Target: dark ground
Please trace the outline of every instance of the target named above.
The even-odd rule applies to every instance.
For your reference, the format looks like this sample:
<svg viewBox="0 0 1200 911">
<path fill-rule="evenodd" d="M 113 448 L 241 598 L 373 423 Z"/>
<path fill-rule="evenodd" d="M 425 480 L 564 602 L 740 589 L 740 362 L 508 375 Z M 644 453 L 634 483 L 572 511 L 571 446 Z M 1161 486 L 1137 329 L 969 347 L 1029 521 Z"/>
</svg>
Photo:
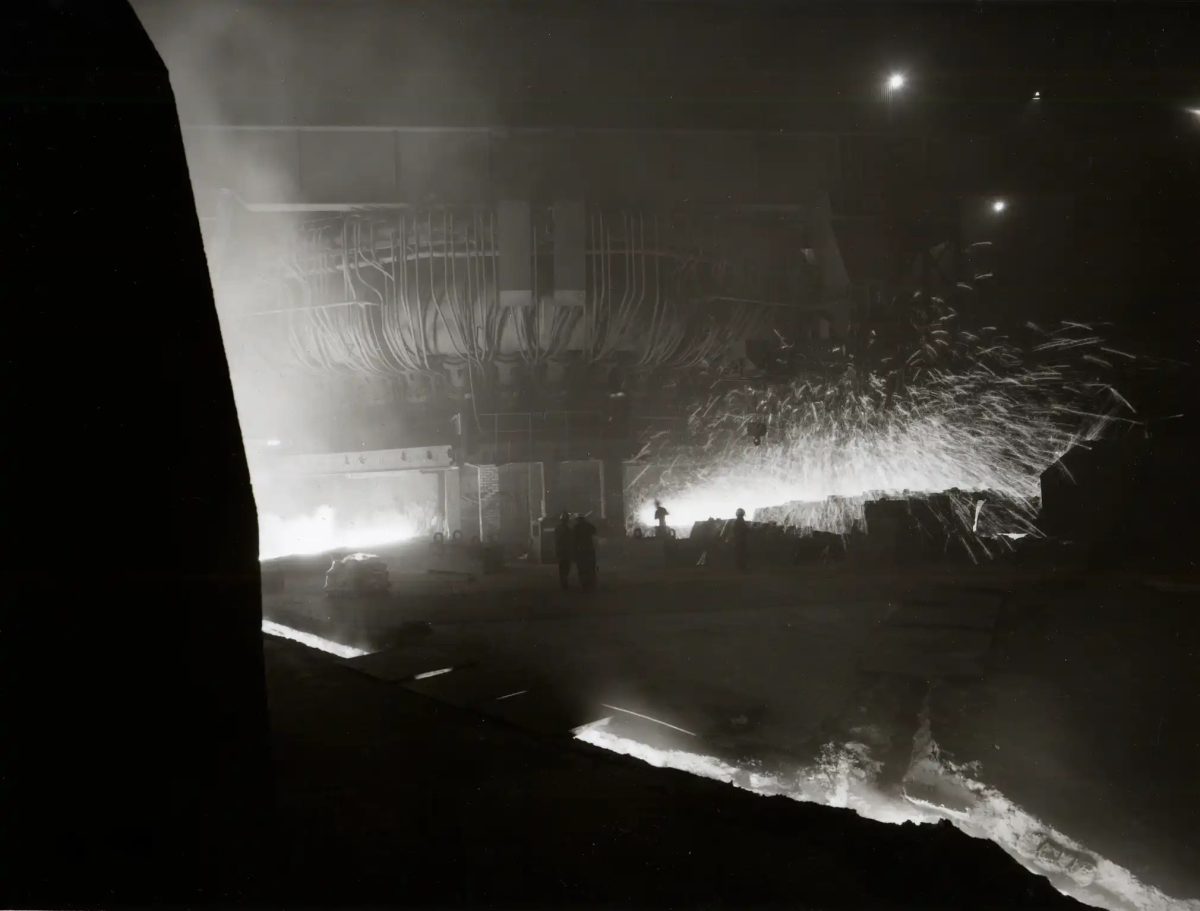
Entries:
<svg viewBox="0 0 1200 911">
<path fill-rule="evenodd" d="M 679 772 L 658 769 L 569 740 L 542 737 L 347 670 L 333 658 L 292 643 L 267 638 L 267 660 L 277 778 L 281 888 L 271 899 L 291 905 L 519 906 L 594 907 L 896 907 L 997 908 L 1074 906 L 1042 880 L 1026 874 L 996 846 L 962 836 L 948 825 L 892 827 L 871 823 L 844 811 L 756 796 Z"/>
<path fill-rule="evenodd" d="M 551 740 L 566 740 L 570 727 L 607 715 L 601 703 L 631 707 L 695 733 L 694 739 L 644 728 L 629 734 L 636 740 L 717 758 L 730 764 L 787 774 L 811 765 L 825 742 L 867 741 L 883 764 L 880 785 L 898 786 L 908 770 L 923 705 L 942 755 L 957 763 L 980 763 L 972 777 L 999 792 L 1038 824 L 1063 834 L 1169 896 L 1199 895 L 1196 846 L 1188 831 L 1200 807 L 1193 770 L 1200 761 L 1200 742 L 1191 719 L 1200 714 L 1195 658 L 1197 651 L 1195 586 L 1143 576 L 993 567 L 909 570 L 837 566 L 760 570 L 746 579 L 722 570 L 615 568 L 610 556 L 597 593 L 557 592 L 553 567 L 514 567 L 500 576 L 434 580 L 429 574 L 403 571 L 430 558 L 423 546 L 384 551 L 396 571 L 393 596 L 368 602 L 329 599 L 315 591 L 325 560 L 295 561 L 284 590 L 265 597 L 267 616 L 379 654 L 349 662 L 375 677 L 457 704 L 468 704 L 491 686 L 492 696 L 529 687 L 534 694 L 510 701 L 507 717 Z M 404 677 L 453 664 L 456 672 L 413 684 Z M 433 632 L 424 638 L 406 630 L 414 620 L 432 621 Z M 953 808 L 952 798 L 930 798 Z"/>
</svg>

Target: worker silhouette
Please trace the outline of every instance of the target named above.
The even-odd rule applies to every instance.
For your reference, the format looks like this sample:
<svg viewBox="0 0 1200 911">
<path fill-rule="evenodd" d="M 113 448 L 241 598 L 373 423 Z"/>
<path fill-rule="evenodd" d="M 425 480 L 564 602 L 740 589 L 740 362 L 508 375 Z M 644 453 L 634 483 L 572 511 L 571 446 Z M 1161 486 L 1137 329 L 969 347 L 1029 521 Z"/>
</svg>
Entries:
<svg viewBox="0 0 1200 911">
<path fill-rule="evenodd" d="M 748 571 L 748 526 L 745 520 L 745 510 L 738 507 L 732 531 L 734 549 L 735 567 L 742 572 Z"/>
<path fill-rule="evenodd" d="M 573 531 L 571 527 L 570 514 L 564 510 L 560 515 L 558 523 L 555 528 L 555 548 L 561 588 L 565 590 L 569 589 L 569 581 L 573 556 Z"/>
<path fill-rule="evenodd" d="M 665 537 L 667 533 L 666 519 L 669 514 L 668 511 L 659 500 L 655 500 L 655 509 L 654 518 L 657 524 L 656 536 L 661 537 Z"/>
<path fill-rule="evenodd" d="M 584 515 L 576 516 L 573 532 L 573 552 L 572 556 L 576 566 L 581 586 L 586 592 L 595 588 L 597 572 L 595 544 L 596 529 Z"/>
</svg>

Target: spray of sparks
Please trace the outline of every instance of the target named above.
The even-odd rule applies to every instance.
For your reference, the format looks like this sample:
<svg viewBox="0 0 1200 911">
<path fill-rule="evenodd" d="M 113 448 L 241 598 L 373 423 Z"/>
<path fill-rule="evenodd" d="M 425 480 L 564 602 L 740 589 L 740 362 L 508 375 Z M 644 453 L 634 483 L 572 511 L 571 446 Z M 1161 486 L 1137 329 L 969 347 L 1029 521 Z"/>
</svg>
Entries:
<svg viewBox="0 0 1200 911">
<path fill-rule="evenodd" d="M 684 535 L 696 520 L 731 517 L 739 506 L 759 520 L 804 529 L 844 534 L 865 529 L 866 503 L 882 499 L 934 495 L 936 518 L 962 540 L 972 556 L 987 550 L 984 539 L 1007 541 L 1019 535 L 1035 534 L 1041 474 L 1070 449 L 1133 421 L 1133 409 L 1113 384 L 1115 372 L 1133 362 L 1133 356 L 1108 347 L 1092 326 L 1067 322 L 1049 330 L 1027 323 L 1020 344 L 991 326 L 973 332 L 959 326 L 954 312 L 943 307 L 917 314 L 903 340 L 888 346 L 873 337 L 856 352 L 840 348 L 822 363 L 804 362 L 789 380 L 772 382 L 718 379 L 708 397 L 690 413 L 684 440 L 663 431 L 648 440 L 639 458 L 668 468 L 641 492 L 631 485 L 640 504 L 635 520 L 652 524 L 655 497 L 667 503 L 673 525 Z"/>
</svg>

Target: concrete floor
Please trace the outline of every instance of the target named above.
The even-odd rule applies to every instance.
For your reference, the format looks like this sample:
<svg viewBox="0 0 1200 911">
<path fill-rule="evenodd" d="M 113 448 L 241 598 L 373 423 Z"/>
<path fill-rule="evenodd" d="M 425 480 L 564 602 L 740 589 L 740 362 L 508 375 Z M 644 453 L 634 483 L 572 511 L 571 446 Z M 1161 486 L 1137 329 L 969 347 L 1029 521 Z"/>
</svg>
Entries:
<svg viewBox="0 0 1200 911">
<path fill-rule="evenodd" d="M 716 568 L 664 569 L 651 558 L 603 559 L 598 592 L 559 592 L 554 567 L 518 566 L 499 575 L 467 577 L 421 572 L 423 566 L 463 569 L 421 547 L 382 552 L 393 571 L 393 594 L 373 599 L 330 599 L 318 591 L 327 559 L 290 561 L 283 588 L 264 597 L 266 617 L 373 653 L 344 663 L 350 671 L 508 722 L 537 735 L 566 738 L 573 729 L 597 722 L 591 742 L 765 792 L 852 808 L 875 819 L 949 819 L 968 833 L 993 838 L 1027 867 L 1052 876 L 1057 887 L 1094 904 L 1115 908 L 1183 907 L 1182 899 L 1200 896 L 1200 847 L 1189 829 L 1200 816 L 1197 656 L 1197 600 L 1188 585 L 1152 588 L 1144 580 L 1004 567 L 889 569 L 850 565 L 758 570 L 746 577 Z M 413 676 L 446 667 L 455 671 L 415 681 Z M 414 620 L 432 624 L 427 634 L 413 628 Z"/>
</svg>

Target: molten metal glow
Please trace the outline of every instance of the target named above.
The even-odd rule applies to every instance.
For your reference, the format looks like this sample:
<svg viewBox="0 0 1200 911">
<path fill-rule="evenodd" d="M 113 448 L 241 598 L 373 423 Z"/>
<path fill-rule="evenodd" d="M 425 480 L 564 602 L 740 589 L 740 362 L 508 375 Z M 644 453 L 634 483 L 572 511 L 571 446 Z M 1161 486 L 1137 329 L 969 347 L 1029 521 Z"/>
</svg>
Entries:
<svg viewBox="0 0 1200 911">
<path fill-rule="evenodd" d="M 1175 900 L 1143 882 L 1128 870 L 1100 856 L 1025 811 L 995 789 L 976 780 L 978 765 L 959 766 L 942 757 L 930 733 L 927 715 L 916 734 L 910 766 L 900 787 L 885 787 L 877 781 L 882 766 L 862 743 L 828 744 L 813 763 L 793 771 L 769 773 L 754 761 L 736 765 L 700 753 L 654 747 L 616 732 L 609 717 L 576 729 L 573 735 L 582 742 L 633 757 L 660 768 L 670 768 L 721 781 L 764 796 L 786 796 L 794 800 L 853 810 L 859 815 L 881 823 L 932 823 L 944 818 L 968 835 L 993 841 L 1031 872 L 1046 877 L 1058 890 L 1088 904 L 1117 911 L 1200 910 L 1200 902 Z"/>
<path fill-rule="evenodd" d="M 317 554 L 345 548 L 367 548 L 406 541 L 419 534 L 418 523 L 409 517 L 397 514 L 360 521 L 340 521 L 333 507 L 323 505 L 310 515 L 286 518 L 270 513 L 261 513 L 259 518 L 260 560 L 292 555 Z"/>
<path fill-rule="evenodd" d="M 447 667 L 426 672 L 420 673 L 414 676 L 413 680 L 421 680 L 439 676 L 452 672 L 455 669 L 451 667 Z"/>
<path fill-rule="evenodd" d="M 833 363 L 798 369 L 798 378 L 786 383 L 739 384 L 698 404 L 688 420 L 689 442 L 681 444 L 662 432 L 648 441 L 640 457 L 667 468 L 654 489 L 633 490 L 638 521 L 653 525 L 654 498 L 663 500 L 675 530 L 686 534 L 694 521 L 771 508 L 772 518 L 782 524 L 841 534 L 862 526 L 866 500 L 957 491 L 949 518 L 966 535 L 1034 533 L 1041 474 L 1075 444 L 1097 438 L 1131 407 L 1099 373 L 1112 366 L 1112 352 L 1089 327 L 1072 323 L 1050 333 L 1028 326 L 1035 341 L 1020 348 L 991 328 L 972 333 L 955 327 L 952 312 L 918 326 L 912 349 L 854 356 L 838 351 Z M 986 490 L 990 499 L 981 513 L 978 499 Z M 765 427 L 765 432 L 748 435 L 749 427 Z"/>
<path fill-rule="evenodd" d="M 262 632 L 274 636 L 288 639 L 318 650 L 343 658 L 356 658 L 370 653 L 354 647 L 345 645 L 265 619 L 262 623 Z"/>
</svg>

